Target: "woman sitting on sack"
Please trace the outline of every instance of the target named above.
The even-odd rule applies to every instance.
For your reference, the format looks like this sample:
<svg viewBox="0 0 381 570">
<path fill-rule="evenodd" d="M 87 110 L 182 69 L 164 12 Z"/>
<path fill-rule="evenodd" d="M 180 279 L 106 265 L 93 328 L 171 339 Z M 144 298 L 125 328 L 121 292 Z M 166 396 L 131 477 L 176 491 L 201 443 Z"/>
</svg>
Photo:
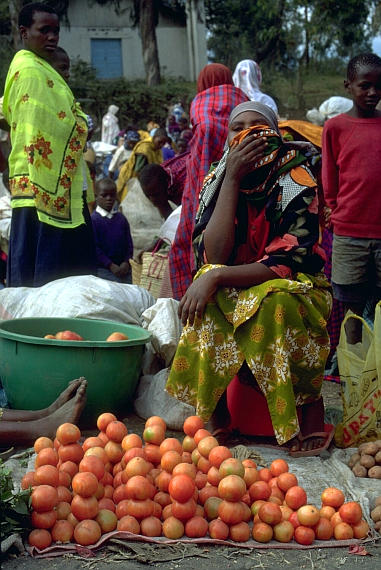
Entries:
<svg viewBox="0 0 381 570">
<path fill-rule="evenodd" d="M 332 433 L 324 435 L 324 406 L 320 395 L 329 344 L 326 323 L 331 309 L 331 296 L 328 282 L 321 272 L 324 264 L 324 253 L 318 244 L 319 230 L 317 185 L 309 170 L 305 156 L 285 144 L 280 134 L 275 113 L 268 106 L 249 101 L 237 106 L 230 116 L 228 138 L 224 154 L 214 170 L 207 176 L 201 194 L 194 235 L 195 252 L 199 270 L 179 305 L 179 315 L 185 326 L 176 352 L 166 388 L 171 395 L 196 407 L 196 412 L 206 421 L 211 419 L 214 428 L 228 428 L 230 419 L 226 404 L 226 388 L 236 374 L 240 381 L 251 382 L 266 398 L 278 445 L 288 444 L 295 454 L 317 454 L 329 444 Z M 297 407 L 301 406 L 310 413 L 303 413 L 299 424 Z"/>
</svg>

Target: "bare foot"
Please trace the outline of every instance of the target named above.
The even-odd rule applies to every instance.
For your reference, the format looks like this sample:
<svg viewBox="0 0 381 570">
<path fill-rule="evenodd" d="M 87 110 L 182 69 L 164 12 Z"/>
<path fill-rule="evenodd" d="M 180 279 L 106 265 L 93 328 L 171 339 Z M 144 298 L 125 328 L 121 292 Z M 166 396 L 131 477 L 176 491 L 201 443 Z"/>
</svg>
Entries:
<svg viewBox="0 0 381 570">
<path fill-rule="evenodd" d="M 86 398 L 87 380 L 83 378 L 78 381 L 80 384 L 75 395 L 50 415 L 40 419 L 32 423 L 39 424 L 38 428 L 43 430 L 39 432 L 50 437 L 54 437 L 58 426 L 66 422 L 77 424 L 86 402 Z"/>
<path fill-rule="evenodd" d="M 73 395 L 78 389 L 85 378 L 81 376 L 79 379 L 75 379 L 69 382 L 68 386 L 49 407 L 39 412 L 45 412 L 44 416 L 50 415 L 64 405 L 67 401 L 71 399 Z"/>
</svg>

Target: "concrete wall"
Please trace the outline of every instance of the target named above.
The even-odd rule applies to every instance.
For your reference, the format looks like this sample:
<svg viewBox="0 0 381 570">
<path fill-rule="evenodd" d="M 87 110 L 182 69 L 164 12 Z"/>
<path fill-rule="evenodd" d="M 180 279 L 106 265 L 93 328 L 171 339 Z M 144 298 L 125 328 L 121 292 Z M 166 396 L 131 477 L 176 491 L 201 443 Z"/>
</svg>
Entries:
<svg viewBox="0 0 381 570">
<path fill-rule="evenodd" d="M 61 23 L 60 44 L 68 53 L 71 59 L 79 58 L 91 64 L 91 39 L 120 38 L 122 43 L 122 58 L 123 76 L 129 79 L 145 78 L 140 37 L 137 29 L 131 27 L 130 10 L 131 2 L 127 0 L 121 3 L 122 13 L 118 15 L 109 7 L 92 4 L 86 0 L 72 0 L 69 6 L 68 15 L 70 28 Z M 197 24 L 197 45 L 192 48 L 197 54 L 190 54 L 189 29 L 189 17 L 188 21 L 188 29 L 175 24 L 171 21 L 160 17 L 159 24 L 156 30 L 160 64 L 163 77 L 182 77 L 188 80 L 195 80 L 195 61 L 197 68 L 196 77 L 198 72 L 206 63 L 206 51 L 205 28 L 202 22 Z"/>
</svg>

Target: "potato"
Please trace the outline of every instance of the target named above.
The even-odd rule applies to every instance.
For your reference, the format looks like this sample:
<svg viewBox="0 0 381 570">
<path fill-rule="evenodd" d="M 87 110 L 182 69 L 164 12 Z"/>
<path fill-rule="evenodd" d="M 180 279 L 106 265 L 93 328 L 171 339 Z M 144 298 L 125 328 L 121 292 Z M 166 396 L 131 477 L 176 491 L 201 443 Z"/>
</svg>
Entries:
<svg viewBox="0 0 381 570">
<path fill-rule="evenodd" d="M 348 462 L 348 465 L 351 469 L 358 461 L 359 463 L 360 458 L 360 454 L 359 453 L 355 453 L 351 455 Z"/>
<path fill-rule="evenodd" d="M 376 507 L 380 505 L 381 505 L 381 496 L 377 497 L 375 500 L 375 504 L 374 502 L 375 507 Z"/>
<path fill-rule="evenodd" d="M 373 456 L 366 454 L 362 454 L 359 463 L 363 466 L 369 469 L 375 465 L 375 459 Z"/>
<path fill-rule="evenodd" d="M 381 521 L 377 521 L 379 522 L 376 522 L 374 526 L 375 530 L 379 532 L 380 534 L 381 532 Z"/>
<path fill-rule="evenodd" d="M 361 449 L 361 455 L 369 455 L 373 456 L 377 453 L 378 449 L 379 449 L 377 444 L 374 442 L 370 442 L 368 443 L 362 444 Z"/>
<path fill-rule="evenodd" d="M 377 479 L 381 479 L 381 466 L 372 466 L 368 471 L 368 477 Z"/>
<path fill-rule="evenodd" d="M 379 451 L 381 448 L 381 440 L 379 440 L 381 439 L 377 440 L 374 442 L 378 447 Z"/>
<path fill-rule="evenodd" d="M 371 517 L 373 521 L 373 522 L 377 522 L 381 520 L 381 507 L 380 505 L 376 507 L 371 511 Z"/>
<path fill-rule="evenodd" d="M 367 477 L 367 469 L 359 463 L 356 463 L 352 469 L 352 471 L 356 477 Z"/>
<path fill-rule="evenodd" d="M 376 464 L 377 464 L 381 465 L 381 450 L 379 450 L 375 456 L 375 458 Z"/>
</svg>

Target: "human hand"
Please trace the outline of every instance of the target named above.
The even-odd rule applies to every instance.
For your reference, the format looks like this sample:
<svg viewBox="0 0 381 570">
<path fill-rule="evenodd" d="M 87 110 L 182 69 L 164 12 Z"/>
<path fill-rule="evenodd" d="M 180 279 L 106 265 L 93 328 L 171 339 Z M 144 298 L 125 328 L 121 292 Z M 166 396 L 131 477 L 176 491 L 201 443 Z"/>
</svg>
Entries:
<svg viewBox="0 0 381 570">
<path fill-rule="evenodd" d="M 238 144 L 232 146 L 227 157 L 226 166 L 226 177 L 238 181 L 242 180 L 246 175 L 253 171 L 255 163 L 261 158 L 263 157 L 268 144 L 266 137 L 254 138 L 254 134 L 250 134 Z"/>
<path fill-rule="evenodd" d="M 184 325 L 188 324 L 192 326 L 196 317 L 201 318 L 204 312 L 205 306 L 210 299 L 218 289 L 218 269 L 214 269 L 196 279 L 189 287 L 180 302 L 178 310 L 178 315 Z"/>
<path fill-rule="evenodd" d="M 130 270 L 130 266 L 129 262 L 125 261 L 121 263 L 120 268 L 120 274 L 123 276 L 127 275 Z"/>
<path fill-rule="evenodd" d="M 332 225 L 331 220 L 331 216 L 332 210 L 327 206 L 326 205 L 323 209 L 323 214 L 324 224 L 327 229 L 330 229 Z"/>
<path fill-rule="evenodd" d="M 109 268 L 109 269 L 115 276 L 120 277 L 120 266 L 112 262 Z"/>
<path fill-rule="evenodd" d="M 307 157 L 312 157 L 310 156 L 318 155 L 320 151 L 310 142 L 308 141 L 285 141 L 285 143 L 284 143 L 288 149 L 298 150 L 299 151 Z"/>
</svg>

